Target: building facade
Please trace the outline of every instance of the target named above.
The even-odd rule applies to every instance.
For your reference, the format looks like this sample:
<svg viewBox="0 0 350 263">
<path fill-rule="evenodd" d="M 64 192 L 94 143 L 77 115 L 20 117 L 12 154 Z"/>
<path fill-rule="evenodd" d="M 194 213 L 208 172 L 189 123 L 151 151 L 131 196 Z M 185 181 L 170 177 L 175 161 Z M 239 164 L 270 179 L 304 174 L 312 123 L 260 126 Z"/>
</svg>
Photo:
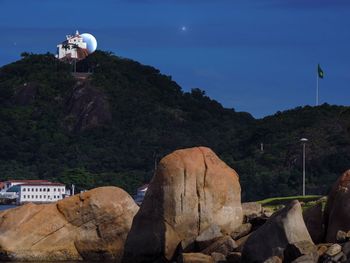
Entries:
<svg viewBox="0 0 350 263">
<path fill-rule="evenodd" d="M 72 36 L 71 35 L 67 35 L 65 41 L 57 46 L 57 53 L 56 57 L 61 60 L 65 60 L 69 61 L 74 60 L 79 60 L 83 59 L 88 56 L 87 44 L 83 41 L 83 36 L 82 38 L 77 30 L 76 34 Z"/>
<path fill-rule="evenodd" d="M 0 193 L 0 198 L 11 199 L 16 199 L 16 204 L 30 203 L 28 202 L 37 203 L 48 203 L 57 201 L 62 199 L 69 195 L 64 184 L 51 182 L 46 180 L 12 180 L 3 182 L 4 186 Z"/>
<path fill-rule="evenodd" d="M 53 202 L 63 199 L 66 195 L 66 192 L 65 185 L 58 183 L 52 183 L 48 184 L 24 184 L 17 186 L 19 187 L 18 196 L 17 202 L 21 204 L 23 203 L 30 202 L 44 203 Z"/>
</svg>

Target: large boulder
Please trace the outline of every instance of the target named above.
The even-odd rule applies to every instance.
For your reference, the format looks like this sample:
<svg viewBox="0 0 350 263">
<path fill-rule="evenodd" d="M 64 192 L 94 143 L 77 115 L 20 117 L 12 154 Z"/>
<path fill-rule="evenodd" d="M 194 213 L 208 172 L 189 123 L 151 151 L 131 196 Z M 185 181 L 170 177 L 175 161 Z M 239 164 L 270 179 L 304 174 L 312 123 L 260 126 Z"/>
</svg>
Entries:
<svg viewBox="0 0 350 263">
<path fill-rule="evenodd" d="M 322 242 L 324 238 L 324 221 L 322 207 L 322 202 L 318 202 L 313 206 L 307 209 L 303 214 L 304 221 L 310 235 L 313 241 L 313 242 L 317 244 Z"/>
<path fill-rule="evenodd" d="M 85 259 L 96 260 L 114 259 L 119 263 L 122 257 L 124 245 L 132 220 L 138 209 L 132 198 L 124 191 L 116 187 L 100 187 L 51 204 L 34 205 L 30 203 L 17 208 L 4 211 L 0 215 L 0 260 L 31 261 L 46 261 L 81 260 Z"/>
<path fill-rule="evenodd" d="M 161 257 L 171 260 L 175 256 L 177 250 L 186 252 L 200 234 L 213 225 L 218 225 L 222 233 L 230 233 L 241 224 L 243 219 L 241 203 L 241 190 L 237 173 L 218 158 L 214 152 L 208 148 L 202 147 L 178 150 L 160 160 L 157 171 L 151 182 L 141 207 L 134 219 L 132 227 L 127 239 L 125 249 L 125 262 L 150 262 Z"/>
<path fill-rule="evenodd" d="M 333 186 L 329 194 L 325 210 L 326 241 L 333 243 L 336 241 L 337 231 L 341 230 L 346 232 L 350 230 L 350 170 L 348 170 L 339 178 Z"/>
<path fill-rule="evenodd" d="M 267 222 L 257 230 L 250 235 L 243 248 L 242 255 L 242 262 L 263 262 L 269 258 L 276 255 L 277 251 L 284 250 L 288 244 L 292 244 L 301 241 L 308 241 L 313 244 L 312 240 L 308 232 L 303 219 L 301 206 L 298 201 L 293 201 L 287 206 L 269 218 Z"/>
</svg>

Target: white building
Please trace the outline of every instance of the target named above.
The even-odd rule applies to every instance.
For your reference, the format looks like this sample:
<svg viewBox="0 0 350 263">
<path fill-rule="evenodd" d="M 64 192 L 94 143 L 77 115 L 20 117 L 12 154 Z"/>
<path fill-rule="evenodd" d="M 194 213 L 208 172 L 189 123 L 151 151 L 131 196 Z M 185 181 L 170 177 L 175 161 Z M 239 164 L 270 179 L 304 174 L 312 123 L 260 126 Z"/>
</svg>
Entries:
<svg viewBox="0 0 350 263">
<path fill-rule="evenodd" d="M 45 203 L 54 202 L 62 199 L 67 196 L 66 189 L 65 185 L 60 183 L 55 183 L 45 180 L 12 180 L 2 183 L 6 186 L 0 193 L 0 197 L 8 199 L 16 199 L 16 204 L 21 204 L 30 202 L 37 203 Z"/>
<path fill-rule="evenodd" d="M 148 184 L 146 184 L 142 186 L 137 189 L 137 193 L 134 197 L 134 201 L 139 205 L 141 205 L 141 203 L 142 203 L 146 193 L 148 189 Z"/>
<path fill-rule="evenodd" d="M 57 54 L 56 56 L 58 59 L 70 61 L 75 60 L 79 60 L 83 59 L 88 56 L 87 44 L 83 41 L 83 36 L 82 38 L 77 30 L 75 36 L 68 35 L 66 36 L 66 40 L 57 46 Z"/>
<path fill-rule="evenodd" d="M 66 196 L 66 192 L 65 185 L 60 183 L 45 183 L 41 184 L 24 184 L 18 185 L 19 190 L 18 195 L 17 203 L 22 204 L 22 203 L 31 202 L 43 203 L 54 202 L 62 199 Z"/>
</svg>

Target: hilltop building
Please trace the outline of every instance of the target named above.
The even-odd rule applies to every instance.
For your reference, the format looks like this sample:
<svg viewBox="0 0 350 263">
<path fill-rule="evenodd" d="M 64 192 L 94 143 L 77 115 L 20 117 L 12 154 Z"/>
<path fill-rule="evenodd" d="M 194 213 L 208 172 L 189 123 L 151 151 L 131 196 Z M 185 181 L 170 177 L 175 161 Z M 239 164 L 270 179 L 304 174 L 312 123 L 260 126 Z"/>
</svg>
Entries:
<svg viewBox="0 0 350 263">
<path fill-rule="evenodd" d="M 89 53 L 87 48 L 87 44 L 88 43 L 84 42 L 83 37 L 78 33 L 80 32 L 76 31 L 75 35 L 68 35 L 66 36 L 66 40 L 60 44 L 57 45 L 57 53 L 56 57 L 61 60 L 65 60 L 69 62 L 77 60 L 81 60 L 87 57 Z"/>
</svg>

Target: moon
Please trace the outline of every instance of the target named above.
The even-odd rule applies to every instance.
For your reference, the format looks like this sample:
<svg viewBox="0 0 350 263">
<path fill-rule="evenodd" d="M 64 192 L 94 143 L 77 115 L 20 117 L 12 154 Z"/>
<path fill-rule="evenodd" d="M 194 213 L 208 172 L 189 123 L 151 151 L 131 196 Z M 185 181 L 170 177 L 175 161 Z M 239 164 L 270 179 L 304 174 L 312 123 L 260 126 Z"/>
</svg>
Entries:
<svg viewBox="0 0 350 263">
<path fill-rule="evenodd" d="M 91 34 L 87 33 L 84 33 L 80 35 L 83 39 L 83 40 L 87 45 L 87 49 L 89 54 L 90 54 L 96 51 L 97 47 L 97 41 L 95 37 Z"/>
<path fill-rule="evenodd" d="M 181 29 L 183 31 L 187 31 L 187 27 L 186 26 L 182 26 Z"/>
</svg>

